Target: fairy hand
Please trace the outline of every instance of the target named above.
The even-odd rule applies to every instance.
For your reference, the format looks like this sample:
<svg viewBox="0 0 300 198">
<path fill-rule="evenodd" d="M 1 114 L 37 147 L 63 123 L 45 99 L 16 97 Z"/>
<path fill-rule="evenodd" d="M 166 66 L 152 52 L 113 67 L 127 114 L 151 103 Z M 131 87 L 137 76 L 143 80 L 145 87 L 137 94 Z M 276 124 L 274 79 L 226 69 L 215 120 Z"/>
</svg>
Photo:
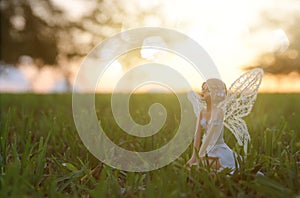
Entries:
<svg viewBox="0 0 300 198">
<path fill-rule="evenodd" d="M 198 164 L 198 160 L 196 156 L 194 155 L 193 155 L 186 164 L 190 166 Z"/>
</svg>

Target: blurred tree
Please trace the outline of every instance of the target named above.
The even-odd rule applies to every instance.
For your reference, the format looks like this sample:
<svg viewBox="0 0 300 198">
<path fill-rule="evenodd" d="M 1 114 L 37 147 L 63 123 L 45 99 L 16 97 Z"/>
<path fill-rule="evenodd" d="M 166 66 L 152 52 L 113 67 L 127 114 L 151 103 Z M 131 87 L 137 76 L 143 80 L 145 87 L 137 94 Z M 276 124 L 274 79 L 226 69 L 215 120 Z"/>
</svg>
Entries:
<svg viewBox="0 0 300 198">
<path fill-rule="evenodd" d="M 274 14 L 263 13 L 265 21 L 263 23 L 275 29 L 279 27 L 283 28 L 287 32 L 289 41 L 289 45 L 287 49 L 282 52 L 278 50 L 272 53 L 267 53 L 263 54 L 257 58 L 257 65 L 245 67 L 246 70 L 259 67 L 259 68 L 263 68 L 265 73 L 268 74 L 278 75 L 279 74 L 287 74 L 293 72 L 300 74 L 300 29 L 296 28 L 300 21 L 300 13 L 289 13 L 293 20 L 285 21 L 280 21 L 283 19 L 274 18 Z M 280 47 L 280 40 L 279 43 L 277 47 L 281 48 Z M 291 18 L 285 17 L 289 19 Z"/>
<path fill-rule="evenodd" d="M 46 64 L 57 65 L 60 58 L 83 57 L 95 46 L 104 39 L 113 35 L 121 31 L 124 25 L 133 24 L 137 26 L 145 25 L 145 21 L 153 20 L 154 15 L 154 20 L 161 21 L 159 17 L 156 16 L 159 11 L 159 5 L 141 9 L 140 5 L 133 3 L 129 5 L 126 1 L 118 0 L 114 1 L 98 0 L 91 0 L 94 6 L 90 9 L 88 13 L 75 20 L 68 17 L 68 13 L 61 7 L 56 4 L 54 0 L 1 0 L 0 4 L 1 14 L 1 62 L 15 65 L 21 56 L 28 56 L 32 58 L 38 66 L 42 66 Z"/>
<path fill-rule="evenodd" d="M 54 19 L 62 15 L 62 12 L 54 7 L 53 6 L 50 1 L 41 0 L 37 3 L 37 1 L 21 0 L 2 0 L 1 3 L 1 61 L 11 64 L 15 64 L 19 61 L 19 57 L 23 55 L 29 56 L 41 63 L 53 64 L 56 63 L 56 58 L 58 54 L 58 49 L 56 29 L 59 27 L 60 23 L 54 23 Z M 32 5 L 36 2 L 35 7 Z"/>
</svg>

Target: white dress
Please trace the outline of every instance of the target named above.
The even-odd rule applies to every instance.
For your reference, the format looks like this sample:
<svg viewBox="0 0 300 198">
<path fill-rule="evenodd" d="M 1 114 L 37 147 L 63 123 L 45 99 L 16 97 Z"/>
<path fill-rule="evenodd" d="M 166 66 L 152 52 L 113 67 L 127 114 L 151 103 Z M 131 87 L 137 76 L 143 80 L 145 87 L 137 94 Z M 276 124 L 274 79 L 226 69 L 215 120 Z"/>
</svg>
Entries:
<svg viewBox="0 0 300 198">
<path fill-rule="evenodd" d="M 224 168 L 230 168 L 234 169 L 236 168 L 235 161 L 236 156 L 237 156 L 235 152 L 232 151 L 229 147 L 224 141 L 223 137 L 224 133 L 224 126 L 222 126 L 221 132 L 216 142 L 213 146 L 209 146 L 206 150 L 206 152 L 207 156 L 211 157 L 215 157 L 219 158 L 219 161 L 221 166 L 221 170 Z M 204 142 L 208 126 L 210 124 L 210 120 L 208 123 L 205 118 L 203 118 L 200 120 L 200 124 L 203 128 L 205 132 L 203 137 L 202 142 Z"/>
</svg>

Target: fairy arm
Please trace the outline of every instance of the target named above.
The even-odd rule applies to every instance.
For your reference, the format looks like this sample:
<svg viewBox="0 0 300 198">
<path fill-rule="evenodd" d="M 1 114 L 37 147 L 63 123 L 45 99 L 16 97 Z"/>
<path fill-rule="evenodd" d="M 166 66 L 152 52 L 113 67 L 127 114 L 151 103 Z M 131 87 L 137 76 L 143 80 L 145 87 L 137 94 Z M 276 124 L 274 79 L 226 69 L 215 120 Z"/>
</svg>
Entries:
<svg viewBox="0 0 300 198">
<path fill-rule="evenodd" d="M 216 112 L 212 113 L 211 123 L 208 128 L 207 132 L 207 136 L 206 136 L 204 141 L 203 141 L 200 149 L 199 154 L 200 157 L 204 157 L 206 153 L 207 149 L 209 145 L 214 145 L 216 142 L 221 133 L 222 127 L 222 123 L 224 116 L 224 114 L 222 110 L 221 109 L 217 109 Z"/>
<path fill-rule="evenodd" d="M 202 115 L 200 111 L 200 114 L 197 119 L 197 124 L 195 133 L 194 137 L 193 152 L 192 156 L 188 162 L 187 163 L 187 164 L 192 165 L 192 164 L 197 162 L 197 154 L 199 150 L 201 137 L 201 127 L 200 122 L 202 118 Z"/>
</svg>

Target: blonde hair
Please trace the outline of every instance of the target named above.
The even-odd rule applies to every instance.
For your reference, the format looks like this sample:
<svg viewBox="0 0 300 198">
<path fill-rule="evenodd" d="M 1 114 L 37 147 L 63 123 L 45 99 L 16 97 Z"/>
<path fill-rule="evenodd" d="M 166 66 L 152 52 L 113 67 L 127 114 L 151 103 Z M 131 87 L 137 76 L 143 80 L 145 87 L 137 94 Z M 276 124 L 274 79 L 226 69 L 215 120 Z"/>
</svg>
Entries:
<svg viewBox="0 0 300 198">
<path fill-rule="evenodd" d="M 212 78 L 213 79 L 208 79 L 202 86 L 205 84 L 206 84 L 209 90 L 212 103 L 218 104 L 219 103 L 224 100 L 227 94 L 227 91 L 226 84 L 222 81 L 218 79 Z"/>
</svg>

